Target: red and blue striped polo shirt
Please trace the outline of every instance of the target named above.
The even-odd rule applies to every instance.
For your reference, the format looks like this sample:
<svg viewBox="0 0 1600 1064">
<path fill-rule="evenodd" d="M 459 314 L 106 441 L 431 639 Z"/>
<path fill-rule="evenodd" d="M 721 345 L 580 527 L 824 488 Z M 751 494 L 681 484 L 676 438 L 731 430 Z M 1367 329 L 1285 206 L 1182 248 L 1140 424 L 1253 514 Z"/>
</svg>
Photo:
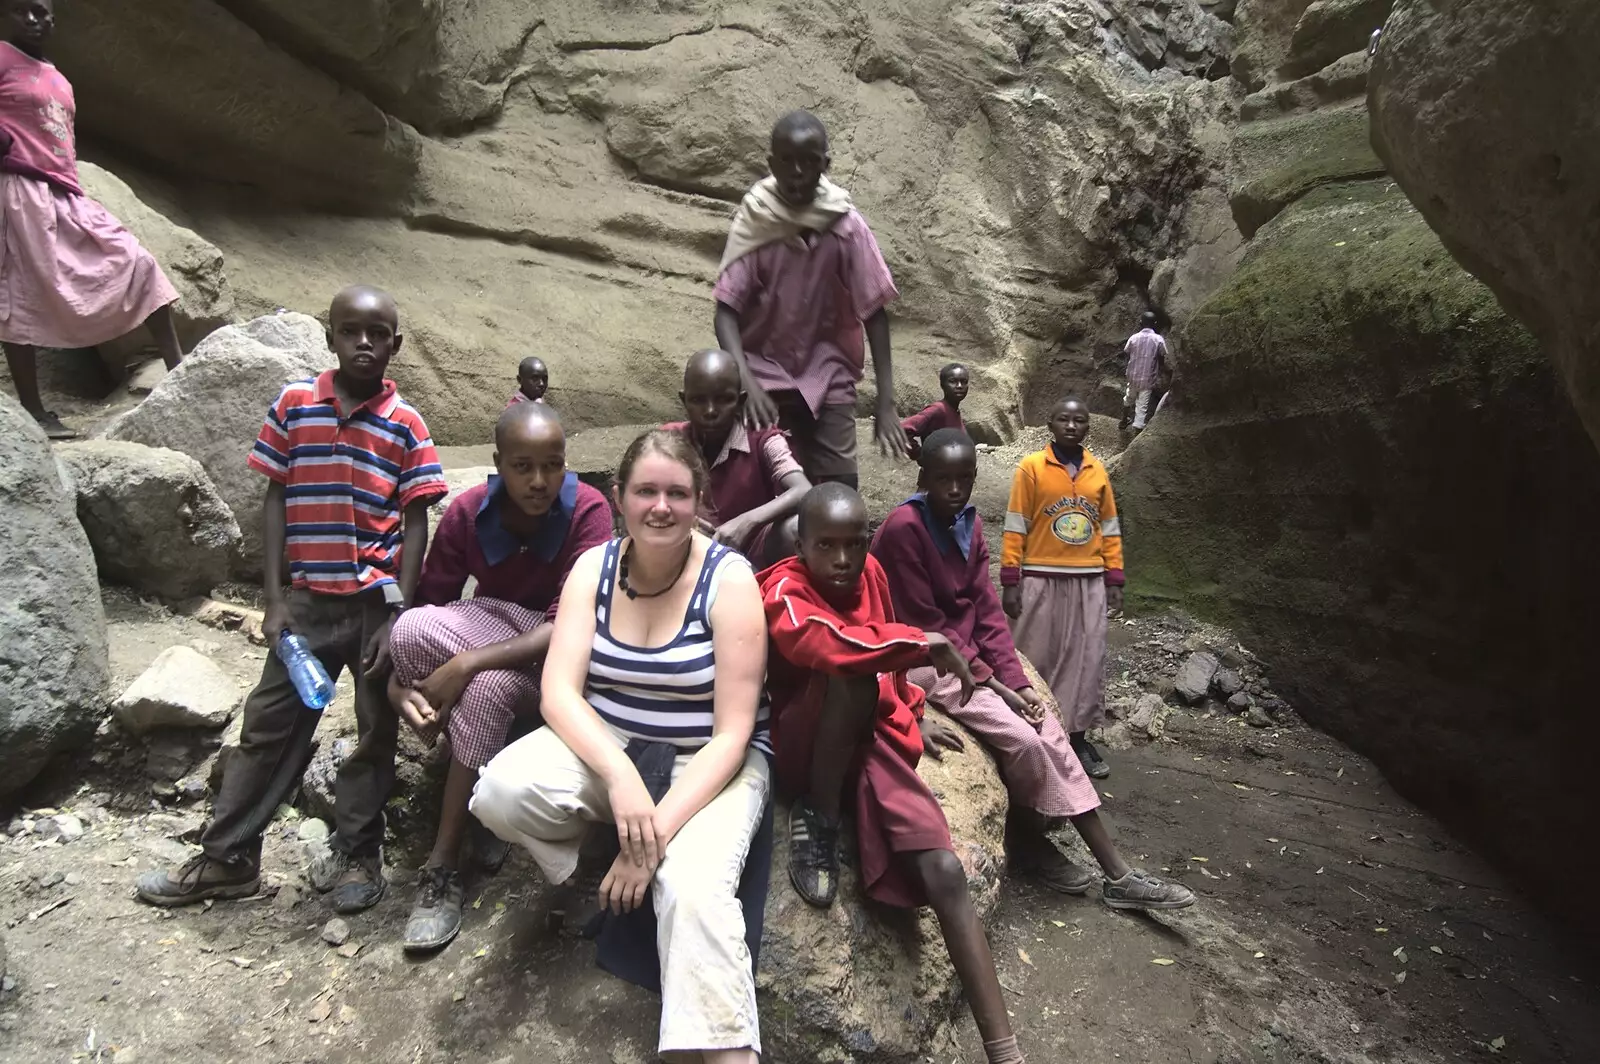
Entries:
<svg viewBox="0 0 1600 1064">
<path fill-rule="evenodd" d="M 288 384 L 270 409 L 248 460 L 249 466 L 285 487 L 288 565 L 293 586 L 329 595 L 347 595 L 395 581 L 402 541 L 402 512 L 414 502 L 431 502 L 448 494 L 439 459 L 421 414 L 398 396 L 394 382 L 386 379 L 380 392 L 341 418 L 331 369 L 314 379 Z"/>
</svg>

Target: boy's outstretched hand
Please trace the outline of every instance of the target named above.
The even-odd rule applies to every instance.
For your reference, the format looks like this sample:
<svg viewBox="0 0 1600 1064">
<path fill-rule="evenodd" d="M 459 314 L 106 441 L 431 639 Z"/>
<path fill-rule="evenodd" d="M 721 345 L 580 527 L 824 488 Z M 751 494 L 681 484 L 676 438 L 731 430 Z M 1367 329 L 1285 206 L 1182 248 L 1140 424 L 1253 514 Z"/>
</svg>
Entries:
<svg viewBox="0 0 1600 1064">
<path fill-rule="evenodd" d="M 1120 617 L 1124 608 L 1124 588 L 1120 585 L 1106 585 L 1106 596 L 1108 615 L 1112 617 Z"/>
<path fill-rule="evenodd" d="M 964 739 L 956 729 L 935 718 L 926 715 L 918 722 L 925 753 L 934 759 L 942 761 L 944 749 L 960 752 L 964 750 Z"/>
<path fill-rule="evenodd" d="M 940 675 L 954 674 L 960 682 L 962 690 L 959 704 L 965 706 L 971 699 L 976 687 L 969 665 L 964 656 L 947 638 L 938 632 L 929 631 L 924 633 L 928 643 L 930 662 Z"/>
</svg>

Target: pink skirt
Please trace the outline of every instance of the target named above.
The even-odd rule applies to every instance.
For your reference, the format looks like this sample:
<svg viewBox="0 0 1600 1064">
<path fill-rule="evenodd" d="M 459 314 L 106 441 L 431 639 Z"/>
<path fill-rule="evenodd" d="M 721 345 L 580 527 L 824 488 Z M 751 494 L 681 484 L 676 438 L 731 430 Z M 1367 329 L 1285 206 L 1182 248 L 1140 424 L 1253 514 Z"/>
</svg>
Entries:
<svg viewBox="0 0 1600 1064">
<path fill-rule="evenodd" d="M 994 755 L 1013 806 L 1033 810 L 1047 817 L 1071 817 L 1090 812 L 1100 805 L 1098 794 L 1077 757 L 1056 713 L 1047 709 L 1043 723 L 1037 730 L 1008 706 L 994 691 L 980 685 L 966 706 L 959 705 L 960 684 L 953 674 L 940 677 L 931 666 L 909 670 L 908 680 L 925 691 L 928 702 L 963 725 Z"/>
<path fill-rule="evenodd" d="M 406 688 L 415 685 L 458 654 L 504 642 L 532 631 L 543 622 L 545 615 L 502 600 L 475 598 L 438 606 L 415 607 L 404 612 L 395 623 L 391 636 L 391 654 L 397 681 Z M 481 769 L 504 747 L 514 716 L 519 712 L 537 712 L 541 666 L 526 670 L 516 669 L 487 670 L 477 673 L 464 689 L 459 702 L 451 712 L 447 726 L 453 759 L 470 769 Z"/>
<path fill-rule="evenodd" d="M 179 296 L 153 257 L 122 224 L 93 198 L 68 194 L 43 181 L 10 173 L 0 173 L 0 342 L 60 348 L 87 348 L 114 340 L 136 329 L 155 311 L 174 302 Z"/>
<path fill-rule="evenodd" d="M 1076 733 L 1100 726 L 1104 720 L 1104 691 L 1108 625 L 1103 574 L 1046 577 L 1024 574 L 1021 581 L 1022 614 L 1009 622 L 1016 646 L 1036 667 L 1056 698 L 1066 731 Z"/>
</svg>

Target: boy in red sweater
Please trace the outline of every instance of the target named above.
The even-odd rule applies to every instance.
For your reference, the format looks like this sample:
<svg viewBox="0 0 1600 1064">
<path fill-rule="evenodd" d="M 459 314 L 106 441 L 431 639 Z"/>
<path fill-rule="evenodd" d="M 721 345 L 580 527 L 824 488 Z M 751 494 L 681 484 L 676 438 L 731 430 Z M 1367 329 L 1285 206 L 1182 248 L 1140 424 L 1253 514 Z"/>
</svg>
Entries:
<svg viewBox="0 0 1600 1064">
<path fill-rule="evenodd" d="M 839 820 L 847 789 L 854 802 L 863 883 L 868 896 L 887 905 L 933 907 L 955 968 L 968 997 L 991 1064 L 1016 1064 L 1021 1060 L 988 945 L 938 801 L 914 769 L 925 747 L 960 744 L 952 729 L 923 716 L 922 690 L 908 683 L 905 669 L 925 665 L 956 675 L 966 701 L 974 686 L 965 657 L 942 635 L 895 622 L 884 571 L 868 553 L 868 518 L 859 494 L 844 485 L 829 482 L 811 490 L 800 508 L 800 554 L 760 574 L 773 653 L 768 657 L 776 772 L 781 786 L 796 797 L 790 816 L 790 877 L 798 893 L 810 904 L 828 906 L 837 891 Z"/>
<path fill-rule="evenodd" d="M 1065 858 L 1047 836 L 1052 819 L 1069 818 L 1105 872 L 1101 896 L 1109 907 L 1121 909 L 1177 909 L 1193 904 L 1192 891 L 1127 865 L 1098 815 L 1099 798 L 1056 714 L 1049 711 L 1022 669 L 1001 605 L 989 577 L 989 559 L 980 520 L 970 500 L 977 474 L 977 453 L 973 441 L 961 430 L 943 429 L 928 437 L 920 453 L 919 493 L 893 511 L 879 529 L 871 548 L 887 576 L 896 615 L 907 623 L 943 634 L 963 654 L 979 687 L 966 702 L 954 682 L 925 667 L 911 671 L 910 681 L 925 690 L 927 700 L 973 732 L 995 757 L 1011 798 L 1006 844 L 1010 871 L 1033 876 L 1050 889 L 1076 895 L 1087 893 L 1097 878 Z"/>
</svg>

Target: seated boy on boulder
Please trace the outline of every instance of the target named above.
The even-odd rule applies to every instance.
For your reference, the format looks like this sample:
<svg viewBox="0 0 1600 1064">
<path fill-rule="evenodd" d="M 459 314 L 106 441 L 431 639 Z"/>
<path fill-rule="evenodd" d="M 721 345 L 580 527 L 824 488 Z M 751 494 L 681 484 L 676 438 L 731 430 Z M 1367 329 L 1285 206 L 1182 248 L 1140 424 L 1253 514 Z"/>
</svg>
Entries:
<svg viewBox="0 0 1600 1064">
<path fill-rule="evenodd" d="M 687 363 L 680 397 L 689 420 L 662 426 L 688 436 L 702 453 L 710 475 L 702 520 L 705 533 L 743 553 L 758 570 L 795 553 L 796 513 L 811 485 L 791 449 L 784 431 L 775 427 L 747 429 L 742 419 L 745 394 L 737 361 L 724 350 L 707 350 L 694 354 Z"/>
<path fill-rule="evenodd" d="M 506 408 L 495 428 L 495 476 L 457 497 L 439 524 L 416 594 L 417 605 L 398 618 L 391 641 L 394 670 L 387 693 L 400 717 L 429 740 L 448 732 L 451 756 L 435 843 L 425 865 L 402 945 L 409 952 L 436 950 L 449 943 L 460 930 L 465 887 L 459 868 L 463 838 L 469 823 L 468 802 L 480 769 L 505 746 L 516 713 L 537 716 L 540 670 L 549 642 L 554 608 L 571 565 L 583 552 L 612 538 L 611 509 L 603 494 L 566 470 L 566 439 L 557 413 L 547 404 L 521 403 Z M 460 599 L 468 577 L 477 580 L 473 598 Z"/>
<path fill-rule="evenodd" d="M 790 878 L 801 897 L 817 907 L 831 905 L 837 890 L 839 821 L 847 794 L 856 817 L 863 888 L 871 899 L 898 907 L 932 906 L 992 1063 L 1021 1061 L 990 951 L 938 801 L 915 770 L 925 746 L 956 743 L 952 728 L 923 717 L 923 692 L 906 681 L 906 669 L 927 665 L 954 675 L 967 696 L 974 686 L 965 658 L 944 636 L 895 622 L 883 569 L 868 553 L 868 518 L 860 496 L 844 484 L 826 483 L 808 492 L 799 514 L 799 553 L 760 574 L 772 648 L 769 661 L 776 773 L 781 786 L 795 798 L 790 817 Z"/>
<path fill-rule="evenodd" d="M 973 441 L 961 430 L 946 428 L 927 436 L 920 450 L 918 492 L 889 515 L 874 537 L 872 553 L 885 571 L 896 616 L 905 623 L 943 634 L 962 654 L 979 686 L 968 701 L 956 679 L 924 665 L 910 671 L 909 680 L 926 692 L 927 701 L 965 725 L 993 753 L 1012 799 L 1006 830 L 1010 871 L 1036 877 L 1045 887 L 1069 894 L 1086 894 L 1097 878 L 1065 858 L 1046 835 L 1052 819 L 1069 818 L 1105 872 L 1101 895 L 1106 905 L 1120 909 L 1176 909 L 1194 903 L 1189 889 L 1127 866 L 1098 815 L 1099 798 L 1056 714 L 1049 711 L 1023 671 L 1000 602 L 989 577 L 989 559 L 980 519 L 970 501 L 977 474 L 977 453 Z"/>
<path fill-rule="evenodd" d="M 919 455 L 922 441 L 935 432 L 947 428 L 965 430 L 959 407 L 967 396 L 970 385 L 970 371 L 961 363 L 949 363 L 940 370 L 939 377 L 942 399 L 903 420 L 901 426 L 907 437 L 909 455 L 914 459 Z"/>
<path fill-rule="evenodd" d="M 264 510 L 264 633 L 272 647 L 285 632 L 303 637 L 334 680 L 347 668 L 355 680 L 356 748 L 339 769 L 335 791 L 335 829 L 330 852 L 309 870 L 313 888 L 333 892 L 333 909 L 350 914 L 375 905 L 387 888 L 382 865 L 384 808 L 394 781 L 398 720 L 385 700 L 391 628 L 396 613 L 412 600 L 427 544 L 429 506 L 448 492 L 426 424 L 383 374 L 402 344 L 396 305 L 387 292 L 354 286 L 339 293 L 331 304 L 328 335 L 339 369 L 287 385 L 271 407 L 247 462 L 269 479 Z M 279 656 L 269 652 L 260 682 L 244 704 L 241 742 L 227 764 L 198 855 L 176 869 L 150 871 L 137 879 L 138 897 L 164 907 L 250 895 L 258 890 L 263 833 L 280 806 L 291 799 L 310 760 L 321 714 L 304 706 Z M 293 589 L 285 596 L 284 558 Z"/>
</svg>

